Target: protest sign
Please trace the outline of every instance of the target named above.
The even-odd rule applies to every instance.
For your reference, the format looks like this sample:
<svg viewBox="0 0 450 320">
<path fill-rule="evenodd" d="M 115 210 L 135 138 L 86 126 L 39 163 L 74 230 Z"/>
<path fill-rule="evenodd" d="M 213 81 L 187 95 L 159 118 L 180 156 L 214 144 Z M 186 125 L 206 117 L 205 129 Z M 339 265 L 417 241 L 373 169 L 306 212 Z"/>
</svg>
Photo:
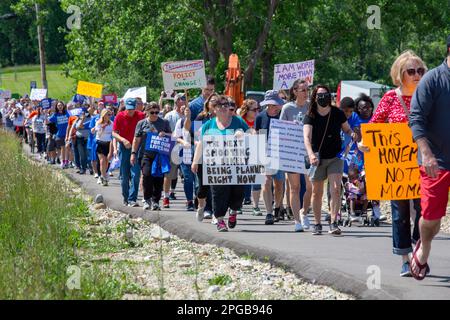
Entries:
<svg viewBox="0 0 450 320">
<path fill-rule="evenodd" d="M 397 123 L 393 124 L 362 124 L 361 127 L 364 144 L 369 147 L 370 151 L 364 155 L 366 177 L 367 193 L 368 199 L 379 200 L 396 200 L 420 198 L 420 176 L 417 159 L 418 151 L 417 145 L 413 140 L 411 131 L 407 123 Z"/>
<path fill-rule="evenodd" d="M 44 99 L 39 103 L 39 106 L 43 108 L 44 109 L 50 109 L 52 105 L 52 99 L 48 98 Z"/>
<path fill-rule="evenodd" d="M 203 174 L 203 185 L 240 185 L 263 184 L 265 179 L 265 170 L 264 166 L 258 162 L 258 147 L 265 152 L 265 136 L 249 135 L 245 134 L 244 137 L 238 138 L 233 135 L 209 135 L 203 136 L 203 156 L 202 160 Z"/>
<path fill-rule="evenodd" d="M 78 116 L 82 114 L 83 112 L 83 108 L 75 108 L 77 109 L 68 110 L 68 113 L 72 116 Z"/>
<path fill-rule="evenodd" d="M 302 173 L 302 174 L 306 173 L 304 157 L 307 153 L 304 145 L 303 130 L 303 124 L 295 122 L 271 119 L 270 127 L 270 131 L 268 139 L 268 146 L 267 151 L 268 163 L 267 167 L 273 170 L 280 170 L 288 172 Z"/>
<path fill-rule="evenodd" d="M 11 96 L 11 91 L 7 90 L 4 90 L 0 89 L 0 99 L 10 99 L 12 95 Z"/>
<path fill-rule="evenodd" d="M 146 87 L 135 87 L 137 88 L 132 88 L 128 89 L 122 99 L 127 100 L 125 99 L 132 98 L 141 98 L 141 99 L 145 104 L 147 101 L 147 92 Z"/>
<path fill-rule="evenodd" d="M 202 88 L 206 86 L 206 82 L 205 65 L 203 60 L 193 60 L 191 61 L 165 62 L 161 64 L 161 67 L 163 76 L 164 88 L 166 92 L 170 90 L 181 90 L 195 88 Z"/>
<path fill-rule="evenodd" d="M 103 95 L 102 100 L 105 103 L 111 103 L 116 104 L 117 102 L 117 95 L 114 93 L 110 94 Z"/>
<path fill-rule="evenodd" d="M 83 104 L 87 98 L 86 97 L 82 95 L 77 94 L 72 97 L 72 102 L 74 103 L 78 103 Z"/>
<path fill-rule="evenodd" d="M 176 141 L 172 141 L 171 137 L 163 136 L 165 137 L 161 137 L 157 134 L 149 133 L 148 132 L 146 140 L 145 149 L 147 151 L 152 151 L 165 155 L 170 156 L 170 154 L 174 146 L 175 142 Z"/>
<path fill-rule="evenodd" d="M 24 124 L 24 119 L 23 115 L 19 115 L 15 117 L 13 121 L 13 125 L 15 126 L 22 127 Z"/>
<path fill-rule="evenodd" d="M 103 85 L 99 84 L 82 81 L 78 82 L 77 90 L 77 94 L 83 95 L 85 96 L 97 98 L 101 98 L 102 96 Z"/>
<path fill-rule="evenodd" d="M 30 92 L 32 89 L 36 89 L 37 87 L 37 82 L 35 81 L 30 81 Z"/>
<path fill-rule="evenodd" d="M 308 85 L 312 85 L 314 76 L 315 64 L 315 60 L 308 60 L 310 61 L 296 62 L 298 63 L 276 64 L 274 67 L 274 71 L 273 90 L 279 90 L 281 89 L 286 90 L 291 88 L 294 82 L 298 79 L 303 79 L 307 81 Z"/>
<path fill-rule="evenodd" d="M 40 101 L 46 98 L 47 94 L 47 89 L 32 89 L 30 95 L 30 100 L 35 101 Z"/>
</svg>

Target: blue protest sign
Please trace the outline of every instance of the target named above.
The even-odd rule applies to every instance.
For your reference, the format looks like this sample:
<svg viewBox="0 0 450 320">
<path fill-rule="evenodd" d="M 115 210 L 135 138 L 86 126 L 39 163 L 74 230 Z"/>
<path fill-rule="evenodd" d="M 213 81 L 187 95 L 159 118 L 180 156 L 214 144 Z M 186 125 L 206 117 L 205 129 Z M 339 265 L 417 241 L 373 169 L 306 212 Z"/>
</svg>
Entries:
<svg viewBox="0 0 450 320">
<path fill-rule="evenodd" d="M 77 109 L 73 109 L 68 111 L 71 116 L 78 116 L 82 114 L 83 112 L 83 108 L 75 108 Z"/>
<path fill-rule="evenodd" d="M 86 100 L 86 97 L 82 95 L 77 94 L 72 97 L 72 102 L 77 103 L 83 104 Z"/>
<path fill-rule="evenodd" d="M 52 100 L 53 99 L 48 98 L 44 99 L 39 102 L 39 106 L 43 108 L 44 109 L 50 109 L 52 105 Z"/>
<path fill-rule="evenodd" d="M 163 155 L 167 155 L 170 156 L 170 154 L 175 144 L 175 141 L 172 141 L 171 137 L 160 137 L 159 135 L 151 133 L 148 133 L 147 135 L 145 147 L 145 151 L 151 151 L 156 152 Z"/>
</svg>

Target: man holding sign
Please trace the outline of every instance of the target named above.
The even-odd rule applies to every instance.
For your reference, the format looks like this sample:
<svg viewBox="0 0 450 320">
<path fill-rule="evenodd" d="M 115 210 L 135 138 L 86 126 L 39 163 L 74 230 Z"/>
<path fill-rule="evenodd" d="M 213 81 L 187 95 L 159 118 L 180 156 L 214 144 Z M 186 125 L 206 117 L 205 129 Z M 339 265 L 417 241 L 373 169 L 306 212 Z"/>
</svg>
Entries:
<svg viewBox="0 0 450 320">
<path fill-rule="evenodd" d="M 431 241 L 439 233 L 441 220 L 446 214 L 446 209 L 450 184 L 450 138 L 448 126 L 450 122 L 450 35 L 447 40 L 447 57 L 441 65 L 427 73 L 419 84 L 413 96 L 411 107 L 410 124 L 414 138 L 417 142 L 419 149 L 419 160 L 421 180 L 421 195 L 422 217 L 419 225 L 421 238 L 416 245 L 411 262 L 411 273 L 415 279 L 420 280 L 425 278 L 428 266 L 427 262 L 431 249 Z"/>
</svg>

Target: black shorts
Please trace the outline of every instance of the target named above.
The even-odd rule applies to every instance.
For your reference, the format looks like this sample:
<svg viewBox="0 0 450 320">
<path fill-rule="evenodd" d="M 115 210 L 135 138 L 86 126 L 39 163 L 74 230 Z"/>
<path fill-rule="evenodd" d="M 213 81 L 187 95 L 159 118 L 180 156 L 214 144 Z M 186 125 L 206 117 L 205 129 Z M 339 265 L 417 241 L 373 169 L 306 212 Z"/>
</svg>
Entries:
<svg viewBox="0 0 450 320">
<path fill-rule="evenodd" d="M 52 138 L 54 137 L 49 137 L 47 141 L 48 141 L 47 144 L 47 152 L 52 152 L 56 150 L 56 146 L 55 139 Z"/>
<path fill-rule="evenodd" d="M 97 146 L 96 150 L 97 154 L 101 154 L 105 156 L 108 156 L 110 147 L 110 141 L 103 141 L 97 140 Z"/>
<path fill-rule="evenodd" d="M 65 140 L 64 138 L 56 137 L 55 141 L 55 145 L 57 149 L 59 149 L 65 146 Z"/>
</svg>

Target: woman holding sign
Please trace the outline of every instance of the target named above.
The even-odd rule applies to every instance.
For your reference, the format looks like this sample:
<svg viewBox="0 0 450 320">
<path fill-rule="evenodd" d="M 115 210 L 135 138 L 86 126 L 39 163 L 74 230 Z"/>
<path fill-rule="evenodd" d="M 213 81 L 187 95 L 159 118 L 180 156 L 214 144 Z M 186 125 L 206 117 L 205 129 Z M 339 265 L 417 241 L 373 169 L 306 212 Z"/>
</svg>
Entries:
<svg viewBox="0 0 450 320">
<path fill-rule="evenodd" d="M 150 102 L 145 108 L 144 110 L 146 118 L 138 122 L 136 127 L 134 139 L 132 145 L 132 149 L 130 162 L 133 167 L 138 160 L 141 165 L 141 168 L 143 176 L 143 190 L 145 203 L 143 207 L 144 211 L 150 208 L 155 211 L 160 209 L 159 203 L 163 187 L 164 177 L 155 175 L 152 171 L 153 163 L 157 156 L 157 152 L 155 151 L 146 150 L 147 139 L 151 139 L 152 134 L 156 134 L 162 137 L 166 136 L 171 137 L 171 130 L 169 122 L 166 120 L 159 118 L 160 106 L 155 102 Z"/>
<path fill-rule="evenodd" d="M 398 87 L 386 93 L 380 101 L 378 106 L 372 118 L 369 123 L 407 123 L 409 119 L 409 114 L 411 98 L 419 82 L 427 69 L 423 61 L 411 51 L 408 50 L 400 55 L 395 61 L 391 68 L 391 76 L 393 83 Z M 402 256 L 402 265 L 400 275 L 401 277 L 411 276 L 409 258 L 408 254 L 413 252 L 412 244 L 417 242 L 420 237 L 418 224 L 421 214 L 420 197 L 419 199 L 401 200 L 391 200 L 393 243 L 393 253 Z M 369 148 L 364 145 L 362 140 L 358 145 L 359 149 L 364 152 L 368 152 Z M 415 215 L 412 236 L 411 229 L 410 218 Z"/>
<path fill-rule="evenodd" d="M 341 183 L 344 165 L 343 161 L 337 157 L 341 147 L 341 130 L 345 133 L 351 136 L 353 140 L 357 140 L 357 134 L 353 132 L 348 123 L 345 114 L 339 109 L 331 106 L 331 94 L 328 87 L 321 85 L 317 85 L 313 91 L 311 97 L 311 103 L 308 111 L 304 118 L 304 142 L 311 168 L 309 174 L 310 179 L 312 183 L 312 204 L 315 220 L 315 224 L 313 230 L 313 235 L 318 235 L 322 234 L 322 226 L 320 222 L 324 182 L 327 178 L 330 184 L 331 202 L 331 220 L 329 233 L 335 235 L 342 234 L 337 223 L 337 216 L 340 211 L 340 199 Z"/>
<path fill-rule="evenodd" d="M 221 232 L 229 231 L 223 219 L 229 208 L 231 209 L 228 221 L 228 226 L 231 230 L 236 226 L 237 220 L 237 212 L 241 207 L 244 196 L 244 185 L 225 185 L 211 185 L 213 207 L 214 215 L 217 220 L 217 230 Z M 217 102 L 215 105 L 215 111 L 216 117 L 211 119 L 202 126 L 202 137 L 206 135 L 226 135 L 233 131 L 235 136 L 243 135 L 249 128 L 247 124 L 239 117 L 233 116 L 230 110 L 231 106 L 226 96 L 222 95 L 217 97 Z M 191 167 L 194 173 L 198 173 L 198 165 L 202 156 L 202 140 L 197 145 L 195 152 L 193 163 Z"/>
</svg>

